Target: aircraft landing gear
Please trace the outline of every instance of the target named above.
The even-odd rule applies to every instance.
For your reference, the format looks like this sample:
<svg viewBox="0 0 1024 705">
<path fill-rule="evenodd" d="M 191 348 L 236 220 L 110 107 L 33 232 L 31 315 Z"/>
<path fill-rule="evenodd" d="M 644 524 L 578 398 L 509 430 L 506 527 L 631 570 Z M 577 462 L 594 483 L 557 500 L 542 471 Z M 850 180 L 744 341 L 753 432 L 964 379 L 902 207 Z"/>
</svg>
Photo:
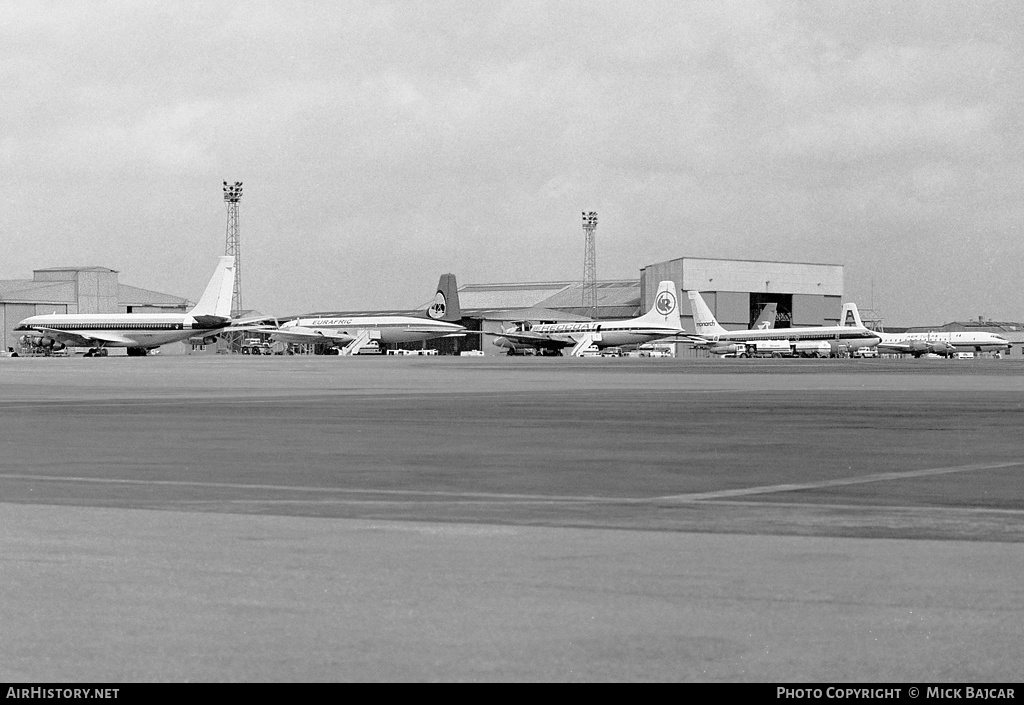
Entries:
<svg viewBox="0 0 1024 705">
<path fill-rule="evenodd" d="M 103 348 L 92 348 L 82 357 L 108 357 L 108 351 Z"/>
</svg>

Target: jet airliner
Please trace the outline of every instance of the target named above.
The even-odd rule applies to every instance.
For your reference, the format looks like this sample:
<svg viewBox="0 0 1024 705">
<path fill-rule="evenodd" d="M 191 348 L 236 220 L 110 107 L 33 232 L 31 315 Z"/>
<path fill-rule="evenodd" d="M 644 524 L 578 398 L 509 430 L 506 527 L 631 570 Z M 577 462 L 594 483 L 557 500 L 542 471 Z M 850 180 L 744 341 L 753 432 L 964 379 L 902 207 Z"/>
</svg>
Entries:
<svg viewBox="0 0 1024 705">
<path fill-rule="evenodd" d="M 729 331 L 720 325 L 698 291 L 688 291 L 697 332 L 694 342 L 696 346 L 705 348 L 715 354 L 733 354 L 743 357 L 757 354 L 815 356 L 840 354 L 853 351 L 861 347 L 872 347 L 878 344 L 879 338 L 875 333 L 861 326 L 816 326 L 769 329 L 754 329 Z M 844 312 L 848 310 L 853 304 L 845 304 Z"/>
<path fill-rule="evenodd" d="M 61 314 L 57 313 L 31 316 L 21 321 L 14 330 L 26 333 L 22 337 L 24 342 L 44 349 L 61 350 L 67 346 L 90 347 L 87 356 L 107 356 L 107 348 L 126 347 L 128 356 L 145 356 L 147 352 L 164 344 L 183 340 L 196 335 L 214 336 L 230 324 L 235 265 L 233 256 L 222 256 L 199 302 L 188 313 Z"/>
</svg>

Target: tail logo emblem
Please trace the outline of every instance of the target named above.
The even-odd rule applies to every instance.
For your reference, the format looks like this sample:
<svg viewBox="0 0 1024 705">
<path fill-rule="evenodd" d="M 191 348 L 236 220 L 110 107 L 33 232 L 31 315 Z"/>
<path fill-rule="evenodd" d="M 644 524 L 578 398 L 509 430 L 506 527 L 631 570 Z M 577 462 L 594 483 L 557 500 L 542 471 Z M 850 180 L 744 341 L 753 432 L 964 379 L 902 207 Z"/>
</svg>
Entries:
<svg viewBox="0 0 1024 705">
<path fill-rule="evenodd" d="M 435 319 L 443 318 L 446 312 L 446 300 L 444 294 L 440 291 L 438 291 L 435 296 L 434 302 L 430 306 L 427 312 L 429 317 Z"/>
<path fill-rule="evenodd" d="M 852 310 L 847 309 L 846 313 L 846 317 L 844 325 L 855 325 L 855 321 Z"/>
<path fill-rule="evenodd" d="M 662 315 L 669 315 L 676 309 L 676 300 L 674 294 L 669 291 L 663 291 L 657 295 L 655 304 L 656 310 Z"/>
</svg>

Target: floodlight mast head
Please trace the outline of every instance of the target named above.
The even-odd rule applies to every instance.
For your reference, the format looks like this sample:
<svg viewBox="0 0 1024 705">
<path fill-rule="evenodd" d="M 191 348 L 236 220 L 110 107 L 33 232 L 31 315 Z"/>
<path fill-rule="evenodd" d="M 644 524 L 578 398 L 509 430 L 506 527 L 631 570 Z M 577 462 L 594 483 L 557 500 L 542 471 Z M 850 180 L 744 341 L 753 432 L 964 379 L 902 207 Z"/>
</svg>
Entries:
<svg viewBox="0 0 1024 705">
<path fill-rule="evenodd" d="M 597 213 L 595 212 L 583 212 L 582 214 L 583 224 L 584 228 L 596 228 L 598 222 Z"/>
<path fill-rule="evenodd" d="M 242 182 L 235 182 L 230 185 L 225 181 L 223 182 L 224 200 L 227 202 L 232 203 L 236 203 L 242 198 Z"/>
</svg>

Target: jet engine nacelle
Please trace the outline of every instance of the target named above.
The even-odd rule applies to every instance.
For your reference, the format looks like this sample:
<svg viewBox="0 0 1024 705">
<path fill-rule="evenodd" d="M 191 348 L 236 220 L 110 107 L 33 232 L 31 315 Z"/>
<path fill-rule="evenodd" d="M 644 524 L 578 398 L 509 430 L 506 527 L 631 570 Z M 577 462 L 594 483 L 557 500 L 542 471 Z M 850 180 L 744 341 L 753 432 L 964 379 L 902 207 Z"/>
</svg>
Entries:
<svg viewBox="0 0 1024 705">
<path fill-rule="evenodd" d="M 719 355 L 730 354 L 734 354 L 746 352 L 746 346 L 742 344 L 730 343 L 732 344 L 719 344 L 709 347 L 708 349 L 710 353 Z"/>
<path fill-rule="evenodd" d="M 44 336 L 35 336 L 25 335 L 20 337 L 20 342 L 29 346 L 42 348 L 54 351 L 62 350 L 67 346 L 54 339 Z"/>
</svg>

